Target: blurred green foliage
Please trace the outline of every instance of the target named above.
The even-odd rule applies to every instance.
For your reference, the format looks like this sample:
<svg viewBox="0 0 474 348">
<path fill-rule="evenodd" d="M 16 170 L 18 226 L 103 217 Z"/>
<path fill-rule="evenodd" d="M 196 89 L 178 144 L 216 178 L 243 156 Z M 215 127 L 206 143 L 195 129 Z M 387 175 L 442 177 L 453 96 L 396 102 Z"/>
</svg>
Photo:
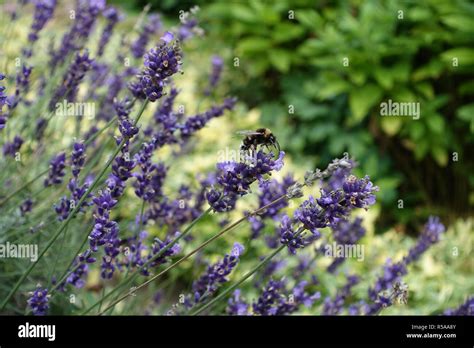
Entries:
<svg viewBox="0 0 474 348">
<path fill-rule="evenodd" d="M 262 107 L 262 123 L 275 129 L 285 149 L 296 155 L 320 156 L 318 162 L 325 162 L 347 150 L 359 160 L 361 173 L 369 173 L 381 188 L 380 200 L 394 209 L 384 210 L 396 215 L 397 220 L 410 221 L 415 210 L 397 208 L 397 198 L 403 198 L 406 205 L 425 204 L 439 207 L 441 215 L 457 214 L 464 215 L 472 208 L 472 197 L 468 197 L 469 189 L 474 186 L 474 167 L 468 156 L 473 151 L 474 127 L 473 78 L 474 66 L 474 4 L 466 0 L 448 1 L 333 1 L 274 1 L 215 2 L 202 8 L 203 24 L 214 45 L 232 46 L 232 60 L 239 57 L 239 66 L 231 70 L 234 93 L 250 105 Z M 388 99 L 399 102 L 420 102 L 421 117 L 416 121 L 410 117 L 380 117 L 380 104 Z"/>
</svg>

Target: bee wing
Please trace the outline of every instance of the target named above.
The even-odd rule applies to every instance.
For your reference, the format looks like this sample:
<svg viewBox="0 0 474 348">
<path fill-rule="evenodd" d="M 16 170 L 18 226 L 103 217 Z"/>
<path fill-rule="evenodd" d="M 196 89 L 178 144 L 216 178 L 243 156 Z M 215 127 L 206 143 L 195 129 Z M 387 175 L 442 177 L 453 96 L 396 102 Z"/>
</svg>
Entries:
<svg viewBox="0 0 474 348">
<path fill-rule="evenodd" d="M 243 130 L 242 131 L 238 131 L 235 133 L 242 136 L 257 135 L 261 135 L 261 133 L 255 131 L 247 130 Z"/>
</svg>

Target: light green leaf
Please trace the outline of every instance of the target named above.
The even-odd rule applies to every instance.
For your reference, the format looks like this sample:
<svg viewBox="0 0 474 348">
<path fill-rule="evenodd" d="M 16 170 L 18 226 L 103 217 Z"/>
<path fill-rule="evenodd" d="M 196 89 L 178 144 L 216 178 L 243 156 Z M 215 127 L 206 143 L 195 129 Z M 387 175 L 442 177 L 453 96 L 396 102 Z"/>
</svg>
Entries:
<svg viewBox="0 0 474 348">
<path fill-rule="evenodd" d="M 275 68 L 281 72 L 286 73 L 289 69 L 291 61 L 291 55 L 289 52 L 282 50 L 278 49 L 274 49 L 269 51 L 268 52 L 268 57 L 271 63 Z"/>
<path fill-rule="evenodd" d="M 368 84 L 366 85 L 352 90 L 349 97 L 349 102 L 352 113 L 351 122 L 352 124 L 356 124 L 360 122 L 367 114 L 372 107 L 379 101 L 382 95 L 382 91 L 374 84 Z"/>
</svg>

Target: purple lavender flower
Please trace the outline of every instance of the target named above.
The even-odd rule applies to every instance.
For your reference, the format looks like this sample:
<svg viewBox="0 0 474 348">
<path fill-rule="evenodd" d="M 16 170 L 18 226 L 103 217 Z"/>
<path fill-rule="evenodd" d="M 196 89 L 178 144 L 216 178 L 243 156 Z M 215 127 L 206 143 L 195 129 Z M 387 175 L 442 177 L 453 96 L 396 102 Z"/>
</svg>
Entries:
<svg viewBox="0 0 474 348">
<path fill-rule="evenodd" d="M 321 197 L 316 200 L 311 196 L 295 211 L 293 220 L 287 217 L 283 219 L 280 231 L 281 238 L 280 242 L 288 246 L 290 253 L 295 253 L 296 249 L 304 247 L 316 239 L 320 237 L 319 229 L 327 227 L 347 217 L 350 211 L 356 207 L 365 208 L 375 203 L 375 197 L 374 192 L 379 189 L 372 184 L 367 176 L 361 180 L 351 174 L 345 181 L 342 189 L 334 191 L 328 192 L 321 190 Z M 321 174 L 316 170 L 314 178 L 306 177 L 306 182 L 315 180 Z M 309 230 L 313 234 L 305 239 L 304 234 L 305 230 Z M 295 229 L 293 225 L 296 221 L 302 224 L 299 228 Z"/>
<path fill-rule="evenodd" d="M 322 187 L 325 191 L 330 192 L 336 190 L 341 189 L 348 176 L 350 175 L 353 168 L 356 167 L 356 162 L 351 159 L 347 159 L 347 165 L 339 167 L 335 170 L 333 172 L 330 177 L 326 180 L 322 180 Z"/>
<path fill-rule="evenodd" d="M 56 185 L 62 183 L 62 178 L 64 177 L 65 173 L 64 169 L 65 169 L 66 154 L 63 152 L 52 158 L 51 162 L 50 160 L 50 167 L 48 175 L 48 179 L 47 177 L 44 182 L 44 186 L 47 187 L 52 185 Z"/>
<path fill-rule="evenodd" d="M 203 31 L 198 25 L 198 21 L 195 16 L 199 9 L 196 5 L 195 7 L 191 8 L 190 12 L 186 11 L 180 17 L 180 21 L 181 23 L 178 29 L 178 36 L 179 40 L 183 42 L 191 38 L 196 35 L 201 35 Z"/>
<path fill-rule="evenodd" d="M 211 119 L 221 116 L 225 110 L 232 110 L 234 107 L 236 102 L 236 98 L 227 98 L 222 105 L 214 106 L 209 110 L 203 113 L 187 118 L 186 121 L 178 126 L 180 130 L 182 139 L 186 140 L 193 134 L 204 127 Z"/>
<path fill-rule="evenodd" d="M 408 264 L 415 261 L 432 245 L 438 242 L 441 234 L 445 231 L 445 228 L 438 217 L 430 216 L 427 223 L 426 223 L 422 232 L 420 236 L 417 241 L 416 245 L 410 249 L 408 255 L 404 258 L 404 262 Z"/>
<path fill-rule="evenodd" d="M 352 222 L 347 220 L 340 220 L 336 225 L 332 227 L 333 235 L 335 242 L 339 245 L 350 245 L 355 244 L 364 236 L 366 231 L 362 225 L 362 218 L 355 218 Z M 341 257 L 340 258 L 336 257 L 334 261 L 329 265 L 327 269 L 329 273 L 334 273 L 339 266 L 343 263 L 345 259 Z"/>
<path fill-rule="evenodd" d="M 35 0 L 35 8 L 34 13 L 33 22 L 31 26 L 30 32 L 28 36 L 28 40 L 32 43 L 38 40 L 38 36 L 39 32 L 43 29 L 47 22 L 52 18 L 56 5 L 56 0 Z"/>
<path fill-rule="evenodd" d="M 110 40 L 111 36 L 112 36 L 113 30 L 117 23 L 123 19 L 123 15 L 114 7 L 107 7 L 103 12 L 103 16 L 107 19 L 107 23 L 103 31 L 98 44 L 97 56 L 100 57 L 103 55 L 106 46 Z"/>
<path fill-rule="evenodd" d="M 131 91 L 135 97 L 141 99 L 148 98 L 149 101 L 153 102 L 159 99 L 163 94 L 163 89 L 166 79 L 178 72 L 181 65 L 181 51 L 177 43 L 165 42 L 168 40 L 161 40 L 162 42 L 157 46 L 151 49 L 144 57 L 144 68 L 139 75 L 137 75 L 139 81 L 133 82 L 129 85 Z"/>
<path fill-rule="evenodd" d="M 30 198 L 28 198 L 24 200 L 20 206 L 20 210 L 21 216 L 25 216 L 28 212 L 31 212 L 33 205 L 33 200 Z"/>
<path fill-rule="evenodd" d="M 73 145 L 73 150 L 71 155 L 71 159 L 72 173 L 75 178 L 77 178 L 85 162 L 85 147 L 84 143 L 80 142 L 81 143 L 75 142 Z"/>
<path fill-rule="evenodd" d="M 173 238 L 168 237 L 163 241 L 158 238 L 154 238 L 152 246 L 151 251 L 145 259 L 140 258 L 136 265 L 141 266 L 147 262 L 150 263 L 145 267 L 140 270 L 140 273 L 145 276 L 149 276 L 149 269 L 165 263 L 169 260 L 169 258 L 179 253 L 182 247 L 177 243 L 174 244 L 164 252 L 158 257 L 155 256 L 165 248 L 168 247 L 172 240 L 179 236 L 179 232 L 176 232 Z M 150 262 L 148 261 L 153 258 L 155 259 Z"/>
<path fill-rule="evenodd" d="M 271 279 L 266 286 L 257 301 L 253 303 L 252 308 L 254 313 L 258 315 L 276 315 L 276 305 L 280 302 L 282 297 L 281 292 L 284 288 L 285 285 L 283 281 L 278 281 Z"/>
<path fill-rule="evenodd" d="M 20 136 L 16 135 L 11 143 L 7 142 L 3 147 L 3 153 L 6 157 L 7 156 L 15 157 L 17 152 L 19 152 L 22 145 L 24 141 L 23 140 Z"/>
<path fill-rule="evenodd" d="M 220 56 L 214 55 L 211 60 L 212 66 L 212 71 L 209 80 L 209 86 L 206 91 L 205 95 L 209 95 L 211 92 L 216 86 L 220 79 L 223 67 L 224 62 L 222 58 Z"/>
<path fill-rule="evenodd" d="M 367 209 L 367 207 L 374 204 L 376 198 L 374 192 L 378 191 L 378 187 L 373 185 L 373 184 L 370 180 L 369 176 L 365 176 L 364 178 L 360 179 L 353 175 L 349 175 L 344 182 L 342 186 L 345 195 L 345 199 L 349 202 L 346 203 L 347 206 L 351 205 L 356 207 L 361 208 Z"/>
<path fill-rule="evenodd" d="M 382 276 L 377 279 L 375 285 L 369 289 L 369 298 L 373 301 L 377 300 L 378 294 L 381 292 L 391 288 L 393 284 L 401 280 L 401 277 L 407 274 L 406 264 L 404 262 L 392 263 L 389 258 L 384 266 L 384 272 Z"/>
<path fill-rule="evenodd" d="M 213 187 L 206 195 L 208 202 L 214 210 L 219 212 L 228 211 L 234 208 L 237 198 L 248 193 L 250 189 L 250 185 L 257 180 L 261 179 L 264 175 L 269 173 L 274 170 L 279 170 L 283 164 L 284 151 L 280 152 L 280 157 L 276 160 L 273 159 L 273 155 L 258 151 L 254 159 L 251 163 L 237 162 L 226 162 L 217 164 L 218 173 L 215 180 L 222 190 L 218 191 Z"/>
<path fill-rule="evenodd" d="M 248 303 L 241 299 L 241 293 L 240 289 L 236 289 L 233 293 L 233 296 L 229 299 L 227 309 L 226 307 L 226 312 L 231 315 L 236 315 L 240 316 L 244 315 L 248 315 L 250 307 Z"/>
<path fill-rule="evenodd" d="M 94 215 L 95 220 L 95 224 L 93 229 L 89 237 L 90 248 L 94 252 L 98 250 L 98 246 L 106 244 L 106 238 L 110 233 L 115 234 L 115 230 L 117 230 L 118 226 L 116 222 L 109 219 L 110 215 L 110 210 L 117 204 L 117 200 L 113 198 L 109 190 L 105 190 L 100 193 L 100 195 L 94 198 L 93 201 L 96 207 L 96 211 Z"/>
<path fill-rule="evenodd" d="M 305 247 L 311 243 L 317 238 L 319 238 L 320 234 L 314 234 L 306 238 L 302 233 L 302 229 L 296 230 L 294 228 L 292 220 L 286 215 L 284 215 L 281 220 L 280 231 L 280 243 L 287 246 L 290 253 L 292 254 L 296 254 L 296 250 Z"/>
<path fill-rule="evenodd" d="M 348 275 L 347 278 L 347 282 L 342 288 L 338 290 L 333 300 L 329 297 L 327 297 L 324 303 L 323 314 L 326 315 L 337 315 L 342 313 L 347 298 L 351 296 L 351 292 L 353 287 L 358 284 L 360 280 L 358 276 L 354 275 Z"/>
<path fill-rule="evenodd" d="M 3 109 L 5 105 L 8 106 L 9 104 L 8 98 L 6 94 L 4 93 L 5 89 L 5 87 L 0 85 L 0 130 L 4 129 L 6 124 L 7 120 L 6 114 L 3 113 Z M 5 78 L 5 74 L 4 76 L 1 72 L 0 75 L 0 81 L 4 80 Z"/>
<path fill-rule="evenodd" d="M 70 53 L 81 48 L 84 44 L 84 42 L 89 36 L 94 26 L 96 20 L 101 11 L 105 10 L 105 0 L 78 0 L 75 12 L 76 16 L 69 31 L 65 33 L 61 41 L 59 48 L 55 51 L 52 50 L 51 55 L 52 55 L 50 65 L 53 70 L 59 65 L 63 63 Z"/>
<path fill-rule="evenodd" d="M 84 287 L 85 283 L 85 282 L 84 278 L 87 276 L 88 272 L 88 268 L 87 264 L 83 263 L 78 264 L 76 259 L 72 266 L 74 270 L 74 271 L 69 274 L 66 280 L 66 283 L 70 284 L 75 287 L 79 289 Z"/>
<path fill-rule="evenodd" d="M 225 255 L 222 260 L 208 267 L 205 273 L 193 283 L 192 289 L 194 296 L 194 302 L 197 303 L 202 301 L 203 297 L 211 295 L 217 290 L 219 286 L 228 281 L 227 276 L 231 273 L 238 263 L 241 255 L 244 249 L 244 247 L 238 243 L 234 243 L 231 253 Z"/>
<path fill-rule="evenodd" d="M 59 221 L 65 220 L 69 217 L 69 213 L 79 204 L 80 199 L 84 196 L 90 185 L 90 180 L 86 180 L 86 181 L 83 185 L 79 185 L 77 178 L 72 178 L 67 185 L 68 189 L 71 193 L 70 197 L 64 196 L 60 200 L 59 204 L 54 205 L 55 210 L 58 216 Z M 92 196 L 89 194 L 79 207 L 78 212 L 84 212 L 84 208 L 93 204 L 87 200 Z"/>
<path fill-rule="evenodd" d="M 161 29 L 162 25 L 160 17 L 158 14 L 151 14 L 147 19 L 147 21 L 142 30 L 137 40 L 132 43 L 131 48 L 132 55 L 136 58 L 140 58 L 144 55 L 146 48 L 151 36 L 157 33 Z"/>
<path fill-rule="evenodd" d="M 444 315 L 451 316 L 474 316 L 474 296 L 469 296 L 465 302 L 458 307 L 453 309 L 448 309 L 444 311 Z"/>
<path fill-rule="evenodd" d="M 61 84 L 56 90 L 50 102 L 49 106 L 50 110 L 53 110 L 58 102 L 63 98 L 69 101 L 74 101 L 77 93 L 78 87 L 87 72 L 91 69 L 93 60 L 89 58 L 89 54 L 87 50 L 82 54 L 78 52 L 75 56 L 73 61 L 71 65 L 68 69 L 63 78 L 63 82 Z"/>
<path fill-rule="evenodd" d="M 305 289 L 308 284 L 306 281 L 301 281 L 294 286 L 293 290 L 289 295 L 286 289 L 286 283 L 283 279 L 278 281 L 271 279 L 256 302 L 254 302 L 252 306 L 254 314 L 266 316 L 269 315 L 284 315 L 293 313 L 302 305 L 308 308 L 312 306 L 315 300 L 320 299 L 320 293 L 318 292 L 311 294 L 307 293 Z"/>
<path fill-rule="evenodd" d="M 43 136 L 47 126 L 47 122 L 48 123 L 46 119 L 42 117 L 39 117 L 36 122 L 35 137 L 36 140 L 41 140 Z"/>
<path fill-rule="evenodd" d="M 20 71 L 18 71 L 16 78 L 16 86 L 14 95 L 11 98 L 9 108 L 11 110 L 15 109 L 22 100 L 23 96 L 21 95 L 26 93 L 29 89 L 30 80 L 30 76 L 32 71 L 32 67 L 29 67 L 23 64 Z"/>
<path fill-rule="evenodd" d="M 27 302 L 32 311 L 34 316 L 45 316 L 49 308 L 49 303 L 48 305 L 49 300 L 48 289 L 42 288 L 38 286 L 35 291 L 30 293 L 30 297 Z"/>
<path fill-rule="evenodd" d="M 132 175 L 137 179 L 134 185 L 136 195 L 146 201 L 151 201 L 155 200 L 162 195 L 162 186 L 168 170 L 164 164 L 154 164 L 151 162 L 151 158 L 154 148 L 151 144 L 144 143 L 140 152 L 135 156 L 135 160 L 141 170 L 140 172 Z"/>
</svg>

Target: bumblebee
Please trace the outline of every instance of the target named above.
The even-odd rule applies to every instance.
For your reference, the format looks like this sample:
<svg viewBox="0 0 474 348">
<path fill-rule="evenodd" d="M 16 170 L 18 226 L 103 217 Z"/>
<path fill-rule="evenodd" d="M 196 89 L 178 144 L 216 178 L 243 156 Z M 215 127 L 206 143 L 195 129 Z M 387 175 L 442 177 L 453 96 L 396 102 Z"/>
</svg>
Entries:
<svg viewBox="0 0 474 348">
<path fill-rule="evenodd" d="M 244 136 L 240 150 L 242 155 L 246 154 L 253 155 L 259 147 L 266 147 L 269 151 L 273 153 L 272 148 L 277 150 L 277 154 L 276 158 L 278 158 L 280 153 L 280 146 L 276 138 L 273 134 L 270 129 L 266 128 L 260 128 L 254 131 L 241 131 L 237 133 Z"/>
</svg>

